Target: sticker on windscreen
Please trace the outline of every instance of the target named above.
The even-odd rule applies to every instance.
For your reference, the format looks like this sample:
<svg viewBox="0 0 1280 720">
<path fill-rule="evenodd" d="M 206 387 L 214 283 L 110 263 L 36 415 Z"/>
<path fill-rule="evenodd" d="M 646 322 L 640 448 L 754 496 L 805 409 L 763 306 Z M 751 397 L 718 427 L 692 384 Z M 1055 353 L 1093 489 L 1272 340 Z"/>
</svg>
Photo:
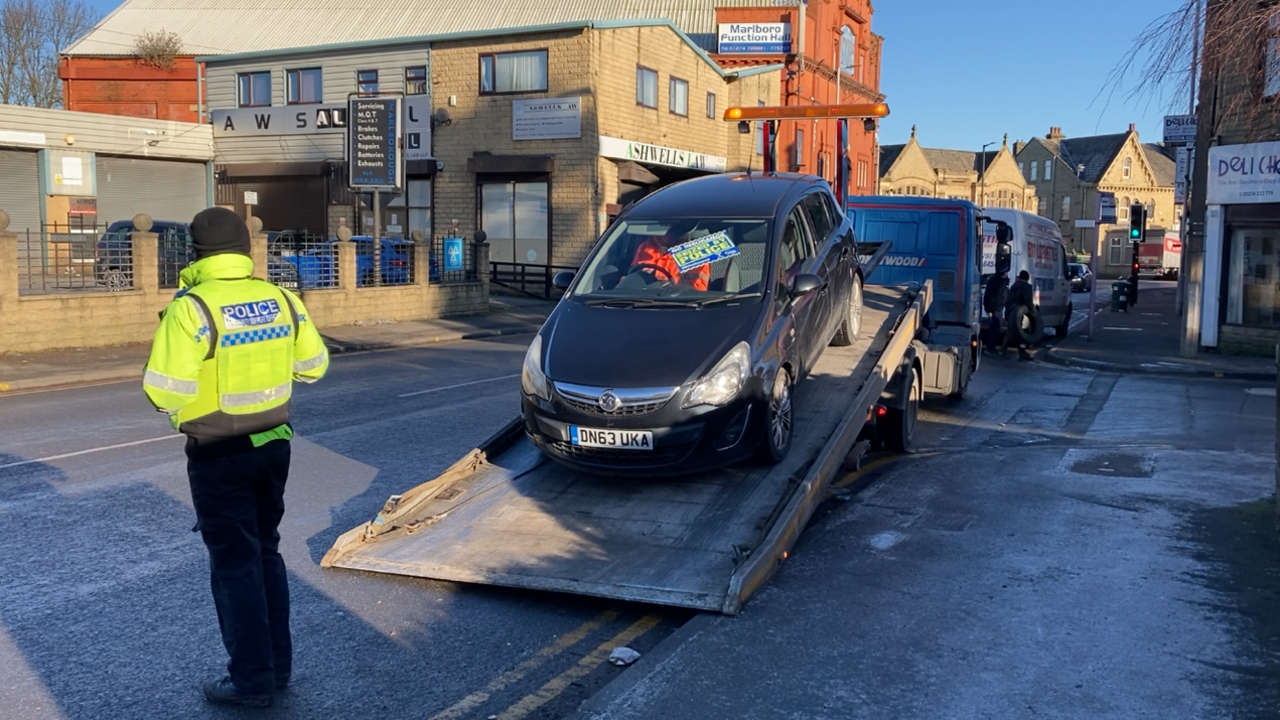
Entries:
<svg viewBox="0 0 1280 720">
<path fill-rule="evenodd" d="M 670 248 L 669 252 L 681 273 L 739 254 L 739 250 L 723 230 Z"/>
</svg>

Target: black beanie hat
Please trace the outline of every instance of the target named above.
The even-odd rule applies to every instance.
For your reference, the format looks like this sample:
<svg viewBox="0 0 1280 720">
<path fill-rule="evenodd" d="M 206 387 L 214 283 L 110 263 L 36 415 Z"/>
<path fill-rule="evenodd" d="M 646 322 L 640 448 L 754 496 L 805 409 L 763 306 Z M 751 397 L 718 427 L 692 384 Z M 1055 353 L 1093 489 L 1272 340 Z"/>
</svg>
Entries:
<svg viewBox="0 0 1280 720">
<path fill-rule="evenodd" d="M 1018 279 L 1023 280 L 1028 280 L 1030 277 L 1029 272 L 1023 269 L 1018 275 Z"/>
<path fill-rule="evenodd" d="M 214 207 L 202 211 L 195 216 L 190 227 L 196 260 L 219 254 L 233 253 L 251 256 L 251 245 L 250 236 L 245 221 L 232 211 L 221 207 Z"/>
</svg>

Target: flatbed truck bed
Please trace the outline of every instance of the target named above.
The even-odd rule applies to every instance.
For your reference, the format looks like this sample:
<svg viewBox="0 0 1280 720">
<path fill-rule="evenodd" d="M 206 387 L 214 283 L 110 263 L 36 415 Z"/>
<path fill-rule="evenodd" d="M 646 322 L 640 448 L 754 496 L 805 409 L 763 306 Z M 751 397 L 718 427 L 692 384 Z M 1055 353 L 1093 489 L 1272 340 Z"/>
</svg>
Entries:
<svg viewBox="0 0 1280 720">
<path fill-rule="evenodd" d="M 321 561 L 324 566 L 462 582 L 578 594 L 735 614 L 778 568 L 854 448 L 876 404 L 902 368 L 915 360 L 918 327 L 931 299 L 931 287 L 866 287 L 861 338 L 850 347 L 828 347 L 811 373 L 796 387 L 796 427 L 792 449 L 784 461 L 774 466 L 746 464 L 683 479 L 623 480 L 572 471 L 545 457 L 525 435 L 519 417 L 436 478 L 389 499 L 377 517 L 341 535 Z"/>
</svg>

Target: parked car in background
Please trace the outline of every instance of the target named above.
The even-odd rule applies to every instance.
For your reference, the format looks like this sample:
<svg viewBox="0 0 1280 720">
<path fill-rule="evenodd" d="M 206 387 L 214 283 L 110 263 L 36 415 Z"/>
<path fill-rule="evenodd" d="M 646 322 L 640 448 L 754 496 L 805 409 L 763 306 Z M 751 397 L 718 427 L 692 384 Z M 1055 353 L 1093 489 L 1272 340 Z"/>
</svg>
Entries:
<svg viewBox="0 0 1280 720">
<path fill-rule="evenodd" d="M 1092 290 L 1094 286 L 1093 276 L 1088 266 L 1083 263 L 1069 263 L 1068 267 L 1071 284 L 1071 288 L 1073 292 L 1087 292 Z"/>
<path fill-rule="evenodd" d="M 131 289 L 133 285 L 135 264 L 132 247 L 133 220 L 122 220 L 110 223 L 106 231 L 95 243 L 94 273 L 95 281 L 113 291 Z M 162 288 L 177 287 L 180 272 L 194 259 L 188 223 L 163 220 L 155 220 L 151 232 L 158 234 L 159 283 Z"/>
</svg>

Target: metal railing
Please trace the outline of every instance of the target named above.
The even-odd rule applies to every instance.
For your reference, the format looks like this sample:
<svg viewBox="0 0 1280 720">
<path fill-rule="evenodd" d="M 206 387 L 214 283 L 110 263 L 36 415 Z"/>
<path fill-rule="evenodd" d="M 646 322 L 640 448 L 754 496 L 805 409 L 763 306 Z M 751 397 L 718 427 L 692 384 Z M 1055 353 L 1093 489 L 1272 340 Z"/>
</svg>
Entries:
<svg viewBox="0 0 1280 720">
<path fill-rule="evenodd" d="M 109 251 L 105 253 L 99 240 L 104 238 L 106 227 L 90 221 L 67 224 L 46 224 L 37 229 L 18 230 L 18 282 L 20 295 L 30 295 L 131 288 L 133 283 L 133 265 L 131 255 L 121 258 L 112 258 Z"/>
<path fill-rule="evenodd" d="M 267 275 L 269 281 L 291 290 L 302 290 L 336 288 L 340 286 L 340 267 L 336 242 L 326 236 L 294 231 L 268 234 L 267 257 Z"/>
<path fill-rule="evenodd" d="M 357 237 L 352 239 L 356 246 L 357 287 L 387 287 L 408 285 L 414 283 L 416 266 L 416 246 L 412 241 L 401 238 L 382 238 L 376 250 L 372 237 Z"/>
<path fill-rule="evenodd" d="M 564 271 L 577 272 L 579 267 L 547 265 L 538 265 L 518 263 L 490 261 L 490 283 L 497 285 L 540 299 L 558 299 L 563 295 L 563 291 L 553 285 L 552 280 L 557 273 Z"/>
<path fill-rule="evenodd" d="M 443 284 L 475 281 L 477 277 L 475 244 L 460 237 L 440 237 L 434 239 L 429 256 L 429 282 L 433 284 Z"/>
</svg>

